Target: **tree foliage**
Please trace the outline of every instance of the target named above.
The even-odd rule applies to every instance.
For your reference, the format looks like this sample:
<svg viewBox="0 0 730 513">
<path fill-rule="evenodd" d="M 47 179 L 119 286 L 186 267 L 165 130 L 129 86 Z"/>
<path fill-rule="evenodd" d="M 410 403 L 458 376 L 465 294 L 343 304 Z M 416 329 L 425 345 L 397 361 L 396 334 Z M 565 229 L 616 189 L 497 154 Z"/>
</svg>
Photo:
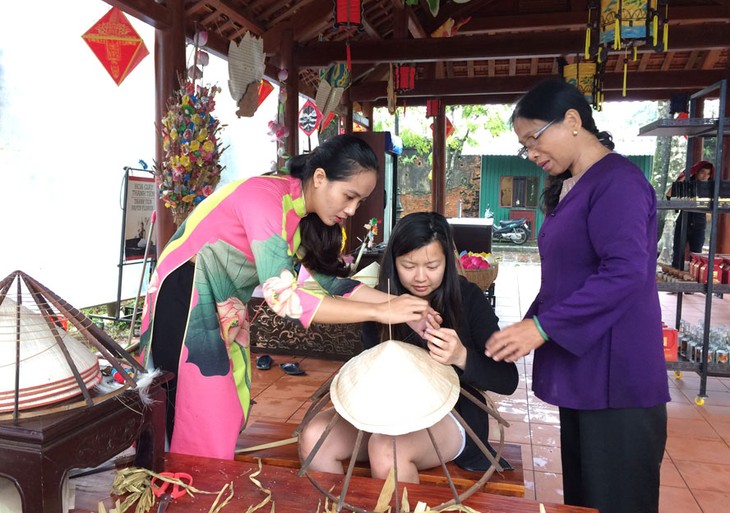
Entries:
<svg viewBox="0 0 730 513">
<path fill-rule="evenodd" d="M 507 105 L 460 105 L 447 107 L 446 115 L 453 127 L 453 132 L 447 140 L 447 173 L 467 145 L 476 145 L 478 137 L 497 137 L 509 129 L 509 115 L 513 107 Z M 432 127 L 433 119 L 425 117 L 425 107 L 410 107 L 406 109 L 399 107 L 395 115 L 391 115 L 384 109 L 376 109 L 374 127 L 375 131 L 391 131 L 401 138 L 404 148 L 415 150 L 413 158 L 420 156 L 432 161 Z"/>
</svg>

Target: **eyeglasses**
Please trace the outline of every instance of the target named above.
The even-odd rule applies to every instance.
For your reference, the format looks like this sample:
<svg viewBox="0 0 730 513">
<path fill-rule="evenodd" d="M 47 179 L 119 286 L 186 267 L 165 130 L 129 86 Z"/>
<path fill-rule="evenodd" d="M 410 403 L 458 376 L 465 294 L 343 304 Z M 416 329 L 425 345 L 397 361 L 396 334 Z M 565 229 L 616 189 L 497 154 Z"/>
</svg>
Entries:
<svg viewBox="0 0 730 513">
<path fill-rule="evenodd" d="M 532 135 L 527 137 L 524 144 L 517 154 L 520 158 L 526 159 L 529 157 L 528 152 L 536 146 L 538 138 L 554 123 L 559 120 L 555 119 L 546 124 Z"/>
</svg>

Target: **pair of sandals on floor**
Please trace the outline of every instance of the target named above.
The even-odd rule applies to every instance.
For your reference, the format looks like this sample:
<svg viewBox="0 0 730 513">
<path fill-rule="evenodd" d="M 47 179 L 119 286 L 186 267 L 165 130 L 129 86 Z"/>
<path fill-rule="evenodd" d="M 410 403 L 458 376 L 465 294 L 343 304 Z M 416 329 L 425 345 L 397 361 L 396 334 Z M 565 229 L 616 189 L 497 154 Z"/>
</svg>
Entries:
<svg viewBox="0 0 730 513">
<path fill-rule="evenodd" d="M 298 362 L 289 362 L 285 363 L 281 363 L 279 366 L 286 374 L 293 375 L 300 375 L 305 374 L 305 371 L 301 369 Z M 269 355 L 261 355 L 256 358 L 256 365 L 257 369 L 264 370 L 269 370 L 273 362 L 273 358 Z"/>
</svg>

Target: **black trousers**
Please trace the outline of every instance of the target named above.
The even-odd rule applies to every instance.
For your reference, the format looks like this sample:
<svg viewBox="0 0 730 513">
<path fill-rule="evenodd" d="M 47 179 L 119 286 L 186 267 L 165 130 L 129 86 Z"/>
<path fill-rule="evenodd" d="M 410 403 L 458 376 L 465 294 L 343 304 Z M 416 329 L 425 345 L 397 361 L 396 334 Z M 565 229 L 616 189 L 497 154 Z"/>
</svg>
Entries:
<svg viewBox="0 0 730 513">
<path fill-rule="evenodd" d="M 672 267 L 684 270 L 685 255 L 688 244 L 690 253 L 702 253 L 705 238 L 706 222 L 704 219 L 704 214 L 700 214 L 692 212 L 682 212 L 676 221 L 674 235 L 672 261 Z M 681 243 L 681 222 L 683 217 L 687 217 L 687 224 L 686 243 L 685 247 L 680 247 Z"/>
<path fill-rule="evenodd" d="M 164 279 L 162 286 L 159 290 L 155 307 L 151 351 L 154 367 L 177 374 L 179 360 L 189 312 L 195 267 L 193 263 L 188 262 L 172 272 Z M 174 423 L 177 376 L 164 384 L 167 392 L 166 425 L 168 439 L 171 439 Z"/>
<path fill-rule="evenodd" d="M 666 404 L 650 408 L 589 410 L 577 410 L 560 408 L 562 469 L 565 504 L 596 508 L 602 513 L 658 513 L 660 468 L 665 448 L 667 433 L 667 421 Z"/>
</svg>

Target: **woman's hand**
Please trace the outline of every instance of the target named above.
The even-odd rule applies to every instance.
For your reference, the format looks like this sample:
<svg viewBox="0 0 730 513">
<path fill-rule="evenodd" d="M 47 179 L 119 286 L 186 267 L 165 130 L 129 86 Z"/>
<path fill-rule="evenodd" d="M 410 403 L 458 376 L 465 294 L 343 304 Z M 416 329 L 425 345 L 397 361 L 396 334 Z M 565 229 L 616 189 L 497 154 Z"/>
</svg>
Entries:
<svg viewBox="0 0 730 513">
<path fill-rule="evenodd" d="M 391 299 L 377 305 L 377 314 L 375 320 L 383 324 L 418 323 L 426 319 L 431 308 L 426 300 L 411 295 L 406 294 L 395 297 L 391 297 Z"/>
<path fill-rule="evenodd" d="M 533 350 L 541 346 L 545 342 L 536 326 L 535 322 L 531 319 L 526 319 L 494 333 L 486 343 L 485 354 L 497 361 L 504 360 L 508 362 L 515 362 L 521 357 L 527 355 Z"/>
<path fill-rule="evenodd" d="M 467 351 L 455 330 L 447 328 L 429 326 L 426 331 L 423 337 L 427 342 L 430 356 L 436 361 L 445 365 L 454 365 L 464 370 L 466 366 L 467 355 Z"/>
<path fill-rule="evenodd" d="M 406 323 L 417 334 L 422 337 L 423 337 L 428 327 L 438 328 L 443 321 L 442 316 L 430 306 L 423 317 L 416 321 Z"/>
</svg>

